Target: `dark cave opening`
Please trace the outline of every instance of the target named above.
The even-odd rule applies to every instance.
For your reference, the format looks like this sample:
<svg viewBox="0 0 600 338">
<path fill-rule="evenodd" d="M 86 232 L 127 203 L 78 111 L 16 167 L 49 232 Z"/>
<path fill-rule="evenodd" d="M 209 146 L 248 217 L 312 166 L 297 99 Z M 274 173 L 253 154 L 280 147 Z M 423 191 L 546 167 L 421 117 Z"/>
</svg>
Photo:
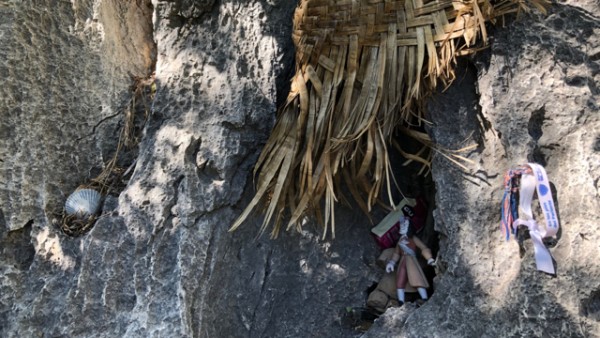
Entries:
<svg viewBox="0 0 600 338">
<path fill-rule="evenodd" d="M 400 206 L 409 201 L 402 212 L 406 216 L 411 215 L 411 226 L 417 228 L 415 236 L 430 249 L 432 257 L 436 259 L 439 248 L 439 237 L 434 228 L 433 210 L 435 209 L 435 186 L 431 173 L 430 167 L 422 163 L 407 160 L 401 152 L 416 154 L 422 149 L 423 144 L 408 136 L 399 132 L 395 137 L 394 143 L 401 146 L 401 150 L 396 146 L 390 146 L 388 150 L 395 181 L 392 185 L 394 188 L 392 192 L 392 201 L 390 201 L 387 192 L 383 191 L 380 198 L 387 204 Z M 342 324 L 351 328 L 355 331 L 366 332 L 375 320 L 389 308 L 402 306 L 397 299 L 396 287 L 397 269 L 390 273 L 385 271 L 385 267 L 390 254 L 394 250 L 396 243 L 390 248 L 378 244 L 380 255 L 377 259 L 377 264 L 381 269 L 372 284 L 366 286 L 364 292 L 366 306 L 344 309 Z M 429 265 L 421 252 L 416 252 L 417 260 L 429 285 L 426 291 L 429 299 L 435 291 L 433 281 L 436 275 L 435 267 Z M 388 207 L 379 206 L 372 211 L 373 227 L 384 222 L 381 221 L 395 212 Z M 424 302 L 416 289 L 408 286 L 405 293 L 405 303 L 414 303 L 420 306 Z M 428 148 L 421 156 L 427 157 Z M 375 235 L 370 233 L 376 242 Z M 398 232 L 398 227 L 393 229 Z"/>
</svg>

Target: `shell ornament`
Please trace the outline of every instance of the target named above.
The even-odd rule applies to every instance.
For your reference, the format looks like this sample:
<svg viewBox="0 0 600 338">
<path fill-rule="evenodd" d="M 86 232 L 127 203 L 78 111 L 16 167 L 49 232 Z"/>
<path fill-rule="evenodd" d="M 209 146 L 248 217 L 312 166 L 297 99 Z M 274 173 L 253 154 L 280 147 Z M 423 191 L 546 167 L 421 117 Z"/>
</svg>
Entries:
<svg viewBox="0 0 600 338">
<path fill-rule="evenodd" d="M 65 208 L 68 215 L 72 216 L 74 215 L 80 218 L 86 219 L 97 213 L 100 207 L 101 197 L 100 193 L 92 189 L 80 189 L 72 193 L 67 199 L 65 204 Z"/>
</svg>

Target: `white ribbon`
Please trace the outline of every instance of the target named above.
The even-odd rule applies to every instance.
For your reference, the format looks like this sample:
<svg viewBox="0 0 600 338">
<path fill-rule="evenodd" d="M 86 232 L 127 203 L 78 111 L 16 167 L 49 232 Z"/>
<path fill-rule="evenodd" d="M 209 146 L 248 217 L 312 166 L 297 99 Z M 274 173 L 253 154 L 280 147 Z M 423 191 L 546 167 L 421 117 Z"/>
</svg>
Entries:
<svg viewBox="0 0 600 338">
<path fill-rule="evenodd" d="M 416 252 L 409 247 L 408 244 L 409 242 L 403 239 L 401 239 L 398 243 L 398 245 L 403 251 L 405 255 L 416 257 Z"/>
<path fill-rule="evenodd" d="M 519 218 L 513 223 L 516 225 L 527 225 L 534 246 L 534 251 L 537 269 L 555 275 L 555 271 L 551 254 L 545 246 L 542 238 L 555 236 L 559 228 L 559 224 L 549 183 L 545 170 L 541 165 L 530 163 L 528 165 L 532 170 L 533 175 L 524 173 L 521 177 L 519 201 Z M 546 228 L 541 228 L 535 220 L 531 209 L 534 191 L 537 189 L 538 199 L 546 221 Z"/>
</svg>

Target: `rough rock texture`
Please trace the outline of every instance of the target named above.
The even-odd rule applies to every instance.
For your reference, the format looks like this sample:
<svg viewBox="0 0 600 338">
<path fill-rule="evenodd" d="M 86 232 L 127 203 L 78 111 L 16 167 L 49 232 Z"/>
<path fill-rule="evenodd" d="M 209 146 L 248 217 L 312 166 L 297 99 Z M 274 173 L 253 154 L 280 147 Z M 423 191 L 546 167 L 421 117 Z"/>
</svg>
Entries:
<svg viewBox="0 0 600 338">
<path fill-rule="evenodd" d="M 140 147 L 135 170 L 125 190 L 118 196 L 106 196 L 102 216 L 90 232 L 79 238 L 66 237 L 52 223 L 52 211 L 112 153 L 121 116 L 114 116 L 131 94 L 129 73 L 148 70 L 143 62 L 151 53 L 142 42 L 149 36 L 134 36 L 130 31 L 143 19 L 131 17 L 131 8 L 118 1 L 74 2 L 51 10 L 33 9 L 31 3 L 13 3 L 0 7 L 16 21 L 6 21 L 1 35 L 14 48 L 2 69 L 12 79 L 1 105 L 22 113 L 2 122 L 3 141 L 3 191 L 2 208 L 5 218 L 0 235 L 2 255 L 0 262 L 0 337 L 45 336 L 94 337 L 205 337 L 308 336 L 347 336 L 357 333 L 341 322 L 344 308 L 364 306 L 367 288 L 376 280 L 376 249 L 368 234 L 369 222 L 355 210 L 341 207 L 339 224 L 360 222 L 362 227 L 338 229 L 336 242 L 319 240 L 315 225 L 303 234 L 284 234 L 280 240 L 254 239 L 258 229 L 253 223 L 231 236 L 226 230 L 251 194 L 250 169 L 273 124 L 278 92 L 285 94 L 293 53 L 290 34 L 295 1 L 270 2 L 154 1 L 153 38 L 157 42 L 156 96 Z M 15 32 L 35 32 L 34 47 L 21 39 L 8 39 Z M 49 34 L 34 14 L 46 16 L 54 29 Z M 17 62 L 27 48 L 36 51 L 27 64 Z M 57 74 L 45 69 L 29 74 L 25 69 L 52 64 Z M 57 104 L 46 107 L 48 89 Z M 59 116 L 51 113 L 54 106 L 66 108 Z M 23 93 L 35 93 L 30 103 Z"/>
<path fill-rule="evenodd" d="M 453 88 L 437 97 L 430 106 L 434 126 L 429 131 L 440 144 L 456 149 L 469 137 L 480 146 L 468 156 L 476 163 L 469 172 L 462 172 L 438 155 L 434 162 L 433 175 L 437 190 L 436 230 L 441 233 L 439 260 L 440 270 L 435 284 L 436 292 L 429 302 L 418 309 L 411 307 L 388 310 L 363 337 L 600 337 L 600 271 L 597 263 L 600 259 L 599 236 L 596 226 L 600 218 L 599 180 L 600 176 L 600 117 L 599 113 L 600 91 L 600 9 L 596 1 L 556 3 L 546 18 L 525 18 L 495 30 L 492 48 L 474 58 L 475 67 L 464 67 Z M 556 278 L 536 271 L 531 240 L 526 240 L 524 257 L 520 259 L 517 241 L 504 242 L 499 231 L 499 204 L 503 191 L 501 184 L 505 169 L 533 160 L 546 166 L 557 206 L 562 228 L 550 249 L 558 265 Z"/>
<path fill-rule="evenodd" d="M 89 1 L 0 1 L 0 75 L 3 79 L 0 95 L 0 220 L 0 336 L 52 336 L 64 323 L 80 317 L 81 307 L 68 310 L 67 294 L 74 293 L 80 268 L 81 254 L 90 245 L 80 246 L 83 241 L 66 238 L 50 223 L 54 213 L 60 212 L 66 196 L 78 186 L 98 174 L 114 152 L 124 104 L 130 97 L 131 77 L 146 77 L 152 70 L 155 58 L 155 49 L 152 37 L 152 7 L 149 2 Z"/>
<path fill-rule="evenodd" d="M 1 89 L 0 107 L 5 114 L 0 122 L 0 337 L 308 337 L 346 337 L 359 335 L 344 319 L 345 307 L 364 307 L 368 289 L 382 272 L 374 263 L 378 252 L 368 233 L 370 223 L 354 208 L 339 206 L 336 239 L 319 240 L 317 227 L 309 222 L 304 233 L 285 233 L 276 241 L 254 239 L 260 219 L 231 235 L 226 229 L 252 195 L 251 168 L 273 123 L 277 103 L 285 93 L 293 56 L 290 35 L 294 0 L 236 1 L 122 1 L 21 2 L 0 0 L 0 44 L 0 75 L 7 80 Z M 364 336 L 467 337 L 526 336 L 593 336 L 600 332 L 600 283 L 598 262 L 598 186 L 600 155 L 598 108 L 600 10 L 594 1 L 571 1 L 555 5 L 548 17 L 523 20 L 495 31 L 494 47 L 474 59 L 477 69 L 467 67 L 454 86 L 431 102 L 432 135 L 440 144 L 458 148 L 469 136 L 481 145 L 468 156 L 477 163 L 465 174 L 439 156 L 435 159 L 433 173 L 437 188 L 436 228 L 441 234 L 438 275 L 433 296 L 424 306 L 389 309 Z M 134 172 L 122 194 L 105 198 L 103 215 L 90 232 L 79 238 L 66 237 L 52 223 L 52 215 L 72 190 L 98 172 L 114 150 L 124 105 L 131 96 L 131 76 L 148 76 L 156 56 L 157 93 L 140 145 Z M 535 271 L 530 241 L 523 259 L 518 258 L 518 244 L 501 241 L 498 228 L 498 208 L 503 170 L 526 160 L 544 161 L 556 189 L 558 205 L 564 228 L 552 249 L 559 271 L 555 279 Z"/>
<path fill-rule="evenodd" d="M 71 193 L 77 186 L 96 175 L 112 154 L 116 141 L 115 134 L 122 106 L 128 95 L 132 76 L 144 77 L 149 74 L 154 58 L 150 6 L 142 2 L 124 5 L 115 0 L 102 2 L 86 1 L 60 2 L 0 1 L 0 41 L 3 47 L 0 53 L 0 75 L 4 80 L 0 92 L 0 104 L 3 114 L 0 124 L 0 157 L 2 164 L 0 171 L 0 215 L 0 223 L 12 230 L 21 228 L 31 220 L 39 224 L 45 222 L 45 214 L 55 209 L 61 204 L 56 202 Z"/>
</svg>

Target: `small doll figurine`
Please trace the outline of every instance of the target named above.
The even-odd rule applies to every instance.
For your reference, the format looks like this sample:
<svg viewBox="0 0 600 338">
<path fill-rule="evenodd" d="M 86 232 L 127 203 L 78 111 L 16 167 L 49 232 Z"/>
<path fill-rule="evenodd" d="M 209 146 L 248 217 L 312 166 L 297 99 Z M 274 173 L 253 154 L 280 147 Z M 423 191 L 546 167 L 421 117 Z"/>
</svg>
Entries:
<svg viewBox="0 0 600 338">
<path fill-rule="evenodd" d="M 416 249 L 419 248 L 423 257 L 427 259 L 427 263 L 431 266 L 435 266 L 435 261 L 432 257 L 430 249 L 418 238 L 414 235 L 414 231 L 408 218 L 400 216 L 400 237 L 393 256 L 388 262 L 386 266 L 386 272 L 390 272 L 394 271 L 394 267 L 399 260 L 396 283 L 398 300 L 402 306 L 405 301 L 405 289 L 407 284 L 417 289 L 422 301 L 428 298 L 426 289 L 429 285 L 423 271 L 418 263 L 416 255 Z"/>
</svg>

